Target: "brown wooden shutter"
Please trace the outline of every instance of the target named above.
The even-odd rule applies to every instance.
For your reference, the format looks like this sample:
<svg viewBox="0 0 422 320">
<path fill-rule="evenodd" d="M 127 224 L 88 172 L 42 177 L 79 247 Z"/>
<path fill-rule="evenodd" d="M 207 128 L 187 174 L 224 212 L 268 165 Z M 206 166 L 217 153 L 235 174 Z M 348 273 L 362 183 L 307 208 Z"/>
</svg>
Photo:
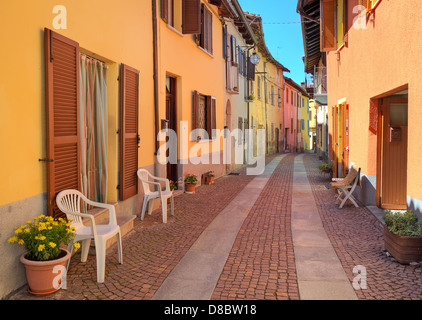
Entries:
<svg viewBox="0 0 422 320">
<path fill-rule="evenodd" d="M 336 0 L 321 0 L 321 12 L 322 10 L 321 18 L 322 16 L 321 23 L 321 51 L 328 51 L 337 49 L 337 42 L 335 34 L 336 24 Z"/>
<path fill-rule="evenodd" d="M 216 129 L 216 100 L 217 99 L 213 98 L 211 100 L 211 110 L 212 108 L 211 114 L 212 118 L 211 123 L 211 129 Z"/>
<path fill-rule="evenodd" d="M 164 22 L 168 23 L 169 12 L 168 1 L 170 0 L 162 0 L 160 1 L 161 9 L 161 17 Z"/>
<path fill-rule="evenodd" d="M 193 94 L 193 111 L 192 109 L 193 117 L 192 128 L 191 130 L 198 128 L 198 124 L 199 108 L 199 95 L 198 91 L 194 91 Z"/>
<path fill-rule="evenodd" d="M 205 35 L 207 44 L 205 48 L 209 53 L 212 53 L 213 51 L 212 34 L 212 15 L 210 11 L 206 8 L 204 6 L 204 13 L 206 29 L 206 33 Z"/>
<path fill-rule="evenodd" d="M 138 163 L 138 145 L 139 141 L 138 130 L 139 79 L 139 71 L 122 63 L 120 78 L 120 183 L 120 200 L 124 200 L 137 194 L 137 189 L 138 181 L 137 177 Z"/>
<path fill-rule="evenodd" d="M 47 163 L 47 201 L 48 215 L 56 218 L 66 216 L 58 208 L 55 201 L 57 193 L 63 190 L 70 189 L 81 190 L 81 184 L 79 117 L 79 47 L 78 43 L 46 28 L 45 33 L 46 103 Z"/>
<path fill-rule="evenodd" d="M 182 0 L 182 34 L 201 34 L 201 0 Z"/>
</svg>

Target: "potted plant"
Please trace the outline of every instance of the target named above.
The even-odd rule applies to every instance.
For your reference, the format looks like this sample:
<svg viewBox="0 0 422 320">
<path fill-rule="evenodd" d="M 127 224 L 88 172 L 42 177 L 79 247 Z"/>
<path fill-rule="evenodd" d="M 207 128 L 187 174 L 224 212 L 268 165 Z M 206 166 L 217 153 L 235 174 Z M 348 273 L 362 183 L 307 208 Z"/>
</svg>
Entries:
<svg viewBox="0 0 422 320">
<path fill-rule="evenodd" d="M 332 168 L 331 164 L 327 163 L 328 162 L 324 162 L 319 165 L 319 169 L 321 173 L 324 172 L 328 173 L 331 172 L 331 168 Z"/>
<path fill-rule="evenodd" d="M 250 94 L 252 95 L 248 95 L 247 100 L 247 101 L 251 102 L 255 100 L 255 99 L 254 95 Z"/>
<path fill-rule="evenodd" d="M 411 210 L 404 212 L 393 212 L 389 210 L 386 210 L 386 214 L 382 217 L 385 222 L 384 231 L 384 240 L 385 250 L 389 252 L 400 264 L 408 264 L 411 262 L 417 262 L 422 261 L 422 226 L 417 217 Z"/>
<path fill-rule="evenodd" d="M 205 182 L 204 183 L 208 185 L 212 184 L 214 183 L 214 179 L 215 175 L 214 171 L 210 171 L 205 174 L 205 180 L 204 178 Z"/>
<path fill-rule="evenodd" d="M 20 258 L 21 263 L 25 266 L 26 276 L 30 293 L 38 295 L 43 295 L 55 292 L 61 288 L 61 283 L 60 279 L 63 274 L 66 262 L 70 259 L 71 255 L 68 250 L 62 248 L 62 245 L 67 245 L 73 240 L 75 233 L 75 229 L 71 227 L 69 222 L 61 218 L 57 219 L 43 215 L 41 215 L 28 222 L 25 225 L 15 228 L 15 235 L 9 238 L 8 243 L 16 243 L 23 246 L 26 251 Z M 81 246 L 78 242 L 74 244 L 75 251 Z"/>
<path fill-rule="evenodd" d="M 184 178 L 186 192 L 189 193 L 193 193 L 195 192 L 195 188 L 198 180 L 197 181 L 197 177 L 195 174 L 187 172 L 185 175 L 185 180 Z"/>
</svg>

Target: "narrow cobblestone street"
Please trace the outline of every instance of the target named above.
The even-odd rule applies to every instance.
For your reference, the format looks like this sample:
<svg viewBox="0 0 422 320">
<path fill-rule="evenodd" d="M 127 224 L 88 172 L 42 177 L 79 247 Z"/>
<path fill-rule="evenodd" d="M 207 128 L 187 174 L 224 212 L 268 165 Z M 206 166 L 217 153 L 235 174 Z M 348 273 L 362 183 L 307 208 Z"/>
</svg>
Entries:
<svg viewBox="0 0 422 320">
<path fill-rule="evenodd" d="M 353 268 L 359 265 L 365 267 L 367 272 L 367 288 L 354 290 L 359 300 L 410 299 L 422 299 L 422 270 L 419 264 L 401 265 L 385 253 L 383 246 L 382 224 L 370 211 L 363 207 L 356 208 L 348 203 L 343 209 L 339 209 L 332 194 L 325 186 L 329 181 L 328 177 L 320 174 L 316 155 L 283 154 L 267 157 L 266 163 L 273 166 L 260 192 L 233 238 L 233 244 L 224 259 L 209 300 L 298 300 L 303 299 L 298 281 L 297 259 L 292 234 L 292 200 L 295 165 L 295 160 L 300 158 L 303 163 L 313 196 L 323 227 L 351 285 L 355 276 Z M 15 300 L 84 300 L 151 300 L 162 285 L 207 228 L 247 187 L 256 177 L 246 175 L 246 169 L 242 168 L 239 175 L 230 175 L 216 180 L 215 184 L 198 187 L 195 194 L 181 194 L 175 197 L 175 216 L 169 216 L 168 224 L 162 224 L 160 213 L 155 212 L 150 216 L 146 215 L 144 221 L 136 218 L 134 230 L 123 239 L 124 264 L 118 265 L 116 247 L 111 248 L 107 253 L 105 282 L 97 285 L 95 255 L 89 255 L 87 263 L 81 263 L 79 252 L 72 258 L 67 281 L 67 289 L 63 289 L 54 294 L 42 297 L 31 296 L 24 287 L 8 299 Z M 232 220 L 226 220 L 229 225 Z"/>
</svg>

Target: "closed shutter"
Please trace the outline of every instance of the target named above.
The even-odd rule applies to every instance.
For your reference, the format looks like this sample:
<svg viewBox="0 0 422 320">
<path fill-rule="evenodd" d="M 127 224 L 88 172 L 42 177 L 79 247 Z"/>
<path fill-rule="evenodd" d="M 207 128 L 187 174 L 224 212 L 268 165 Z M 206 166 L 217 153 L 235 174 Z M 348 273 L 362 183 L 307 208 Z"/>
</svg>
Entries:
<svg viewBox="0 0 422 320">
<path fill-rule="evenodd" d="M 58 208 L 55 201 L 56 196 L 61 190 L 72 189 L 80 190 L 81 184 L 79 116 L 79 44 L 46 28 L 45 31 L 46 104 L 47 164 L 47 200 L 48 215 L 56 218 L 66 216 Z"/>
<path fill-rule="evenodd" d="M 248 58 L 247 67 L 247 79 L 253 81 L 255 80 L 255 65 L 249 61 L 251 60 L 249 59 Z"/>
<path fill-rule="evenodd" d="M 139 71 L 122 63 L 120 78 L 120 183 L 120 200 L 124 200 L 137 194 L 138 147 L 139 139 L 138 132 L 138 109 L 139 99 L 138 95 L 139 85 Z"/>
<path fill-rule="evenodd" d="M 192 130 L 196 129 L 198 128 L 199 108 L 199 95 L 198 91 L 194 91 L 193 94 L 192 115 L 193 113 L 192 120 Z"/>
<path fill-rule="evenodd" d="M 212 53 L 213 51 L 213 45 L 212 38 L 213 33 L 212 31 L 213 27 L 212 22 L 212 14 L 208 9 L 204 7 L 204 13 L 206 29 L 206 33 L 205 35 L 207 44 L 205 48 L 209 53 Z"/>
<path fill-rule="evenodd" d="M 321 32 L 321 51 L 328 51 L 337 49 L 337 41 L 335 36 L 336 22 L 336 16 L 335 18 L 337 7 L 336 9 L 336 4 L 337 4 L 336 0 L 321 0 L 322 19 Z"/>
<path fill-rule="evenodd" d="M 164 22 L 168 23 L 169 12 L 168 1 L 170 0 L 162 0 L 160 1 L 161 9 L 161 17 Z"/>
<path fill-rule="evenodd" d="M 182 34 L 201 34 L 201 0 L 182 0 Z"/>
<path fill-rule="evenodd" d="M 223 58 L 226 59 L 227 57 L 227 25 L 223 25 L 223 49 L 222 47 L 223 51 Z"/>
</svg>

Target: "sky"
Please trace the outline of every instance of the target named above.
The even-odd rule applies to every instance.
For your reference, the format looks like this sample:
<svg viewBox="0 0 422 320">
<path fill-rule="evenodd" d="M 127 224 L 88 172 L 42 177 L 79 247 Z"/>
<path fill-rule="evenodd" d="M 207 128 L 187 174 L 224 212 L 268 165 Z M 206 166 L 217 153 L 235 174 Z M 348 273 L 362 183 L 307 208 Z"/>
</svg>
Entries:
<svg viewBox="0 0 422 320">
<path fill-rule="evenodd" d="M 290 70 L 290 73 L 284 73 L 287 77 L 291 78 L 298 84 L 305 80 L 304 64 L 302 58 L 304 55 L 302 32 L 300 20 L 300 15 L 296 12 L 297 0 L 238 0 L 243 10 L 251 13 L 258 14 L 262 17 L 265 42 L 269 50 L 274 58 Z"/>
</svg>

